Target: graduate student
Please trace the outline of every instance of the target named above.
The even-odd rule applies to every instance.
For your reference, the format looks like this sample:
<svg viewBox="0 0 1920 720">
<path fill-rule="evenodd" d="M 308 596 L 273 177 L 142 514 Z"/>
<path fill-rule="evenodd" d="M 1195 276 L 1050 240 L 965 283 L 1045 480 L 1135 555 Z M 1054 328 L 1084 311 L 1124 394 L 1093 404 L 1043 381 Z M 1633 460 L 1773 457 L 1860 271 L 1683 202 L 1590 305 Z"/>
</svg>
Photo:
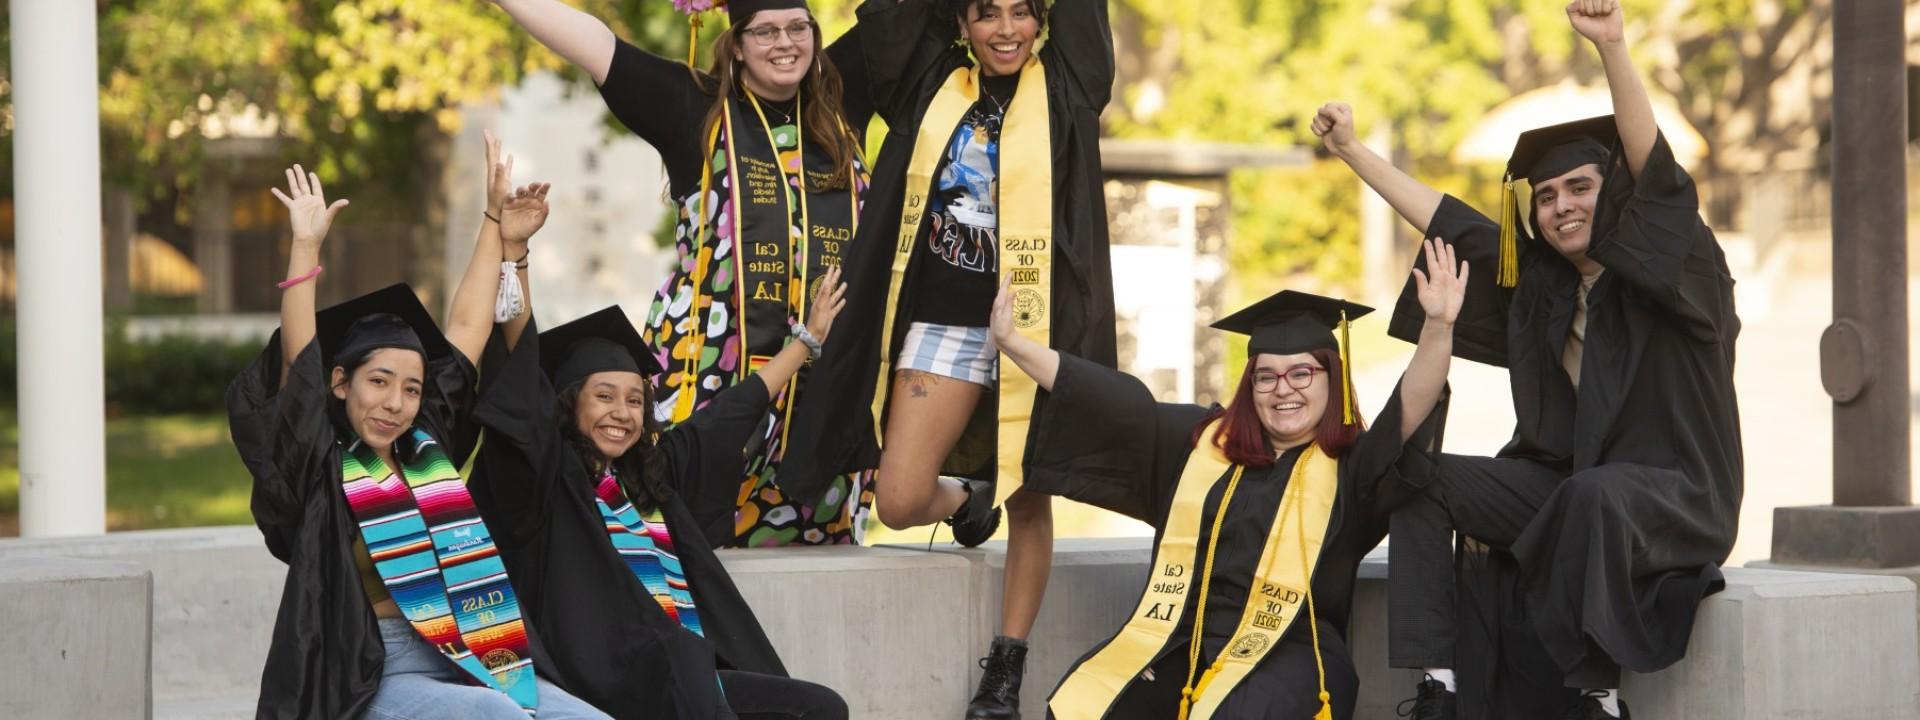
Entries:
<svg viewBox="0 0 1920 720">
<path fill-rule="evenodd" d="M 1466 690 L 1503 681 L 1499 655 L 1525 651 L 1501 646 L 1469 668 L 1455 650 L 1476 628 L 1462 626 L 1454 592 L 1453 533 L 1511 552 L 1517 563 L 1522 610 L 1560 683 L 1582 692 L 1566 718 L 1630 717 L 1617 692 L 1621 668 L 1652 673 L 1683 658 L 1699 599 L 1723 587 L 1719 566 L 1733 547 L 1742 492 L 1742 452 L 1732 374 L 1739 325 L 1725 255 L 1698 214 L 1698 193 L 1657 127 L 1647 95 L 1625 51 L 1621 8 L 1610 0 L 1581 0 L 1566 8 L 1573 27 L 1599 51 L 1612 93 L 1615 115 L 1523 133 L 1508 166 L 1509 177 L 1532 188 L 1524 208 L 1511 199 L 1497 222 L 1411 179 L 1353 140 L 1351 112 L 1336 103 L 1323 108 L 1313 126 L 1329 147 L 1423 233 L 1452 238 L 1475 264 L 1502 262 L 1501 272 L 1476 274 L 1457 332 L 1456 355 L 1508 368 L 1517 423 L 1513 440 L 1493 458 L 1445 455 L 1426 493 L 1394 515 L 1390 578 L 1390 663 L 1427 671 L 1412 708 L 1414 717 L 1549 717 L 1563 709 L 1548 698 L 1487 697 L 1468 708 Z M 1390 331 L 1406 339 L 1415 319 L 1408 293 L 1402 293 Z M 1508 617 L 1516 613 L 1478 608 L 1473 616 Z"/>
<path fill-rule="evenodd" d="M 614 116 L 661 154 L 678 218 L 675 235 L 679 261 L 657 293 L 641 332 L 665 371 L 654 374 L 653 413 L 670 426 L 684 421 L 726 389 L 741 382 L 790 343 L 815 343 L 805 332 L 811 294 L 828 268 L 839 265 L 851 248 L 867 178 L 860 137 L 870 119 L 858 27 L 828 48 L 805 0 L 735 0 L 724 4 L 729 26 L 714 42 L 706 71 L 648 53 L 614 36 L 605 23 L 558 0 L 494 0 L 539 42 L 588 73 Z M 809 481 L 816 489 L 801 502 L 780 478 L 795 398 L 809 389 L 804 377 L 771 403 L 736 489 L 737 513 L 701 530 L 715 546 L 759 547 L 793 544 L 859 544 L 872 500 L 870 464 Z"/>
<path fill-rule="evenodd" d="M 1247 364 L 1227 407 L 1158 403 L 1137 379 L 1018 336 L 1013 299 L 1003 292 L 994 309 L 993 334 L 1005 353 L 1051 392 L 1052 409 L 1037 431 L 1071 438 L 1045 445 L 1030 458 L 1029 490 L 1051 492 L 1143 520 L 1156 529 L 1156 546 L 1145 589 L 1126 623 L 1077 662 L 1049 699 L 1050 716 L 1060 720 L 1206 718 L 1241 720 L 1351 718 L 1359 682 L 1345 639 L 1359 561 L 1384 537 L 1391 508 L 1419 491 L 1407 478 L 1425 475 L 1435 453 L 1452 335 L 1470 268 L 1454 263 L 1451 249 L 1435 239 L 1425 246 L 1433 276 L 1414 274 L 1425 319 L 1418 347 L 1391 399 L 1369 427 L 1356 415 L 1346 353 L 1334 332 L 1372 309 L 1312 294 L 1284 291 L 1216 322 L 1214 328 L 1249 336 Z"/>
<path fill-rule="evenodd" d="M 784 488 L 807 498 L 826 491 L 830 475 L 876 465 L 876 501 L 881 520 L 896 530 L 949 521 L 957 541 L 970 547 L 986 540 L 998 526 L 1002 500 L 1010 519 L 1002 618 L 967 718 L 1016 718 L 1028 635 L 1041 603 L 1051 563 L 1052 515 L 1047 496 L 1018 492 L 1024 458 L 1037 438 L 1028 430 L 1047 410 L 1030 376 L 998 360 L 988 336 L 988 316 L 1000 277 L 1011 279 L 1021 334 L 1104 365 L 1115 363 L 1114 315 L 1099 145 L 1099 114 L 1110 98 L 1115 63 L 1105 0 L 867 0 L 858 10 L 872 96 L 889 128 L 858 237 L 847 259 L 850 310 L 808 381 L 818 390 L 802 397 L 787 456 L 805 475 L 783 474 Z"/>
<path fill-rule="evenodd" d="M 444 336 L 408 286 L 395 285 L 315 313 L 315 287 L 323 272 L 317 260 L 331 222 L 348 201 L 327 203 L 318 177 L 297 165 L 288 172 L 289 190 L 273 192 L 289 209 L 293 238 L 281 306 L 281 327 L 228 391 L 227 404 L 233 441 L 253 479 L 252 510 L 271 553 L 289 566 L 255 713 L 262 718 L 496 719 L 608 717 L 548 682 L 547 658 L 527 626 L 485 520 L 457 472 L 471 453 L 474 365 L 491 331 L 502 262 L 501 227 L 528 228 L 532 206 L 507 201 L 509 163 L 499 163 L 499 144 L 488 136 L 488 206 L 468 269 L 455 292 Z"/>
<path fill-rule="evenodd" d="M 776 398 L 811 354 L 809 346 L 793 342 L 751 376 L 727 389 L 684 422 L 664 431 L 649 409 L 660 365 L 617 305 L 543 332 L 531 332 L 531 288 L 523 311 L 501 325 L 481 364 L 483 382 L 473 419 L 485 432 L 470 484 L 477 503 L 497 529 L 502 558 L 514 578 L 522 606 L 549 648 L 551 674 L 564 686 L 616 718 L 742 718 L 746 720 L 846 720 L 848 707 L 832 689 L 790 678 L 758 621 L 698 528 L 731 516 L 742 470 L 742 450 Z M 813 336 L 825 338 L 844 301 L 845 288 L 828 269 L 808 321 Z M 509 243 L 507 254 L 526 256 L 526 243 Z"/>
</svg>

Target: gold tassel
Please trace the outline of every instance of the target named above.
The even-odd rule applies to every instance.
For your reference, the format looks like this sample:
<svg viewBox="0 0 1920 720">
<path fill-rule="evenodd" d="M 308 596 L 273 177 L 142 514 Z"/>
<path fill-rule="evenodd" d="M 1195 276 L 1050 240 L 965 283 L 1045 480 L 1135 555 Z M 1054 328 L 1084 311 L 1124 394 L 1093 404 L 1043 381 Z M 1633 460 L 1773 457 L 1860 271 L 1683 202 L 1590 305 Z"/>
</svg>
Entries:
<svg viewBox="0 0 1920 720">
<path fill-rule="evenodd" d="M 1342 371 L 1343 425 L 1354 425 L 1355 419 L 1352 379 L 1353 369 L 1351 363 L 1349 321 L 1343 308 L 1339 324 L 1340 338 L 1340 348 Z"/>
<path fill-rule="evenodd" d="M 687 63 L 690 69 L 695 67 L 699 34 L 703 26 L 702 14 L 694 13 L 689 15 L 689 42 Z"/>
<path fill-rule="evenodd" d="M 1512 177 L 1508 176 L 1503 182 L 1501 220 L 1499 242 L 1499 268 L 1496 276 L 1497 284 L 1501 287 L 1511 288 L 1517 286 L 1517 240 L 1519 213 L 1517 197 Z"/>
</svg>

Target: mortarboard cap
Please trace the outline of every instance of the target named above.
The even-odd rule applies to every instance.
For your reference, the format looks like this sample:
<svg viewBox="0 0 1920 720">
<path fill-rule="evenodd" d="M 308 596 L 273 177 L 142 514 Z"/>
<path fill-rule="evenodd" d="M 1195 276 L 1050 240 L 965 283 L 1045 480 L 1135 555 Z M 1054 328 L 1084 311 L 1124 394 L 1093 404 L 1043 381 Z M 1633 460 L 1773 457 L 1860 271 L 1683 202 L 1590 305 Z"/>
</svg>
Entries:
<svg viewBox="0 0 1920 720">
<path fill-rule="evenodd" d="M 1597 164 L 1604 168 L 1611 158 L 1618 133 L 1613 115 L 1606 115 L 1527 131 L 1518 138 L 1507 165 L 1502 191 L 1500 263 L 1496 279 L 1503 288 L 1517 285 L 1518 263 L 1517 238 L 1522 219 L 1514 184 L 1522 179 L 1532 185 L 1555 178 L 1584 165 Z"/>
<path fill-rule="evenodd" d="M 382 348 L 402 348 L 422 353 L 424 361 L 451 354 L 451 347 L 431 316 L 408 285 L 399 283 L 326 308 L 316 313 L 316 332 L 325 365 L 331 367 L 336 359 Z"/>
<path fill-rule="evenodd" d="M 633 372 L 648 378 L 662 371 L 659 362 L 618 305 L 613 305 L 541 333 L 541 365 L 555 388 L 565 388 L 595 373 L 613 371 Z"/>
<path fill-rule="evenodd" d="M 1250 357 L 1261 353 L 1280 354 L 1296 354 L 1318 349 L 1330 349 L 1339 351 L 1343 368 L 1342 376 L 1343 410 L 1346 423 L 1352 424 L 1353 418 L 1348 322 L 1373 312 L 1373 308 L 1334 298 L 1290 290 L 1284 290 L 1215 322 L 1210 326 L 1216 329 L 1250 336 L 1247 352 Z"/>
<path fill-rule="evenodd" d="M 803 0 L 728 0 L 726 7 L 729 17 L 729 22 L 736 27 L 741 26 L 751 18 L 757 12 L 770 10 L 800 9 L 805 10 L 809 9 L 807 2 Z"/>
</svg>

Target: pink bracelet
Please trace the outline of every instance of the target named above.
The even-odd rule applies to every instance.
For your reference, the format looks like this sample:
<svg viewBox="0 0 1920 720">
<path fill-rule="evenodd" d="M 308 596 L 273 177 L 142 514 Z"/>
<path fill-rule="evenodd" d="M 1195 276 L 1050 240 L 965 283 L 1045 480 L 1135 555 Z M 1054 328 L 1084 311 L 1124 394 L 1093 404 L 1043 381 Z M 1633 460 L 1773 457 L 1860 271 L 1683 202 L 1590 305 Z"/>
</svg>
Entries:
<svg viewBox="0 0 1920 720">
<path fill-rule="evenodd" d="M 299 276 L 287 279 L 277 283 L 277 287 L 283 290 L 315 278 L 323 272 L 324 266 L 317 265 L 308 272 Z"/>
</svg>

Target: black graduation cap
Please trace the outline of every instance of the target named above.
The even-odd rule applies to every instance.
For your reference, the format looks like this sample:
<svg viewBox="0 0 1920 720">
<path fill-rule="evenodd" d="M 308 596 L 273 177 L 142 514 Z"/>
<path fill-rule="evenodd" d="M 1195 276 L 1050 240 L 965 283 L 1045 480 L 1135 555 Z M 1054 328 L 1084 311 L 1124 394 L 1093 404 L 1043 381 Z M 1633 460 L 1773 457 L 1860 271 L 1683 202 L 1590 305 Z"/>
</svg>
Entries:
<svg viewBox="0 0 1920 720">
<path fill-rule="evenodd" d="M 634 372 L 648 378 L 663 371 L 658 360 L 618 305 L 612 305 L 541 333 L 541 365 L 555 388 L 565 388 L 595 373 L 610 371 Z"/>
<path fill-rule="evenodd" d="M 1554 178 L 1587 164 L 1598 164 L 1604 168 L 1611 159 L 1618 134 L 1614 116 L 1606 115 L 1527 131 L 1520 135 L 1507 165 L 1502 192 L 1500 264 L 1496 279 L 1502 287 L 1514 287 L 1517 283 L 1518 266 L 1517 235 L 1521 219 L 1514 184 L 1523 179 L 1531 186 Z"/>
<path fill-rule="evenodd" d="M 1343 369 L 1342 385 L 1344 421 L 1353 424 L 1349 326 L 1350 321 L 1371 313 L 1373 308 L 1339 299 L 1291 290 L 1284 290 L 1213 323 L 1212 328 L 1250 336 L 1247 351 L 1250 357 L 1259 353 L 1294 354 L 1319 349 L 1339 350 Z"/>
<path fill-rule="evenodd" d="M 807 2 L 803 0 L 729 0 L 726 5 L 730 23 L 735 26 L 740 26 L 750 19 L 754 13 L 767 10 L 804 9 L 809 9 Z"/>
<path fill-rule="evenodd" d="M 326 308 L 316 313 L 316 331 L 324 363 L 330 367 L 336 359 L 380 348 L 402 348 L 421 352 L 425 360 L 447 356 L 453 350 L 430 314 L 407 283 L 398 283 Z"/>
</svg>

